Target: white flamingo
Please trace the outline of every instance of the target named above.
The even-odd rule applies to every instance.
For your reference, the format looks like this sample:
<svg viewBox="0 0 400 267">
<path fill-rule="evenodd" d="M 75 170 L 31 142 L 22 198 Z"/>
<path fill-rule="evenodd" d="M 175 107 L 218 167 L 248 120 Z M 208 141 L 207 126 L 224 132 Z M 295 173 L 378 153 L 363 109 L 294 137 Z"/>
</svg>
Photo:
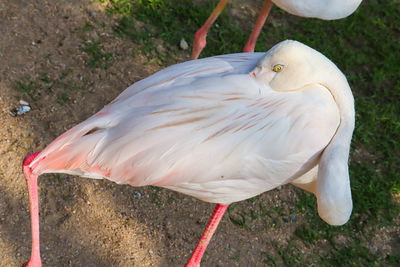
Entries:
<svg viewBox="0 0 400 267">
<path fill-rule="evenodd" d="M 266 20 L 272 6 L 273 2 L 279 7 L 291 14 L 303 17 L 313 18 L 317 18 L 325 20 L 332 20 L 344 18 L 352 14 L 359 6 L 362 0 L 266 0 L 261 10 L 249 39 L 242 52 L 254 52 L 255 45 L 262 28 Z M 192 54 L 192 59 L 197 59 L 203 49 L 206 45 L 206 38 L 208 31 L 225 7 L 229 0 L 221 0 L 205 23 L 196 33 L 194 38 Z"/>
<path fill-rule="evenodd" d="M 291 183 L 316 194 L 319 216 L 328 223 L 334 225 L 344 224 L 349 218 L 352 208 L 348 169 L 349 148 L 354 127 L 354 106 L 352 93 L 345 77 L 333 63 L 320 53 L 297 41 L 283 41 L 265 53 L 244 53 L 219 56 L 186 62 L 169 67 L 132 85 L 96 114 L 71 129 L 56 139 L 40 153 L 31 154 L 25 158 L 23 165 L 30 197 L 32 232 L 32 254 L 28 266 L 40 266 L 37 179 L 40 174 L 60 172 L 92 178 L 102 178 L 134 186 L 156 185 L 187 194 L 208 202 L 218 203 L 207 227 L 187 266 L 198 266 L 209 241 L 227 207 L 230 203 L 247 199 L 284 184 Z"/>
</svg>

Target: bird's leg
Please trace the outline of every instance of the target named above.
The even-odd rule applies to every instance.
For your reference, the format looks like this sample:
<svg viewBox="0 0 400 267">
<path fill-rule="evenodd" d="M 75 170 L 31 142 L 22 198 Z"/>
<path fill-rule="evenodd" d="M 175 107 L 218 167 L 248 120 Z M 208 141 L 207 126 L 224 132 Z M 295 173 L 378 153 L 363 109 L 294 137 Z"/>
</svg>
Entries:
<svg viewBox="0 0 400 267">
<path fill-rule="evenodd" d="M 263 26 L 264 25 L 272 6 L 272 1 L 270 0 L 266 0 L 262 8 L 256 21 L 256 23 L 251 34 L 247 43 L 243 49 L 243 52 L 254 52 L 256 42 Z"/>
<path fill-rule="evenodd" d="M 229 0 L 220 0 L 220 1 L 217 6 L 213 11 L 212 13 L 205 23 L 196 33 L 194 37 L 193 47 L 191 59 L 197 59 L 199 55 L 206 45 L 206 38 L 208 31 L 220 14 L 225 7 Z"/>
<path fill-rule="evenodd" d="M 39 153 L 34 153 L 25 157 L 23 164 L 23 171 L 25 176 L 26 184 L 27 184 L 30 203 L 31 222 L 32 240 L 32 246 L 31 257 L 29 261 L 22 266 L 30 267 L 41 267 L 40 247 L 39 238 L 39 220 L 38 197 L 38 189 L 37 180 L 38 176 L 33 174 L 32 169 L 28 166 L 35 158 Z"/>
<path fill-rule="evenodd" d="M 185 266 L 186 267 L 198 267 L 200 266 L 200 262 L 205 251 L 216 229 L 226 210 L 228 206 L 229 205 L 226 205 L 216 204 L 215 208 L 207 225 L 194 251 L 191 257 Z"/>
</svg>

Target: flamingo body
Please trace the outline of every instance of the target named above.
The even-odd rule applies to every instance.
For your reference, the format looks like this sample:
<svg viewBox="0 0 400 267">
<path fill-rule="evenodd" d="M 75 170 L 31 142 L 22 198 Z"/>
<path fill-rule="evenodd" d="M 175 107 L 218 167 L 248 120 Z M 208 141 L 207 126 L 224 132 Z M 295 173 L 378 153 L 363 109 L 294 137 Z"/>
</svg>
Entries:
<svg viewBox="0 0 400 267">
<path fill-rule="evenodd" d="M 60 136 L 32 160 L 33 156 L 24 162 L 24 173 L 36 177 L 44 173 L 62 172 L 92 178 L 106 178 L 115 182 L 137 186 L 154 185 L 167 188 L 193 196 L 205 201 L 221 204 L 224 211 L 227 204 L 249 198 L 284 184 L 291 183 L 316 194 L 320 217 L 332 225 L 340 225 L 348 221 L 352 208 L 352 204 L 347 163 L 351 138 L 354 127 L 354 106 L 352 93 L 345 77 L 331 61 L 318 52 L 296 41 L 283 41 L 265 53 L 246 53 L 218 56 L 174 65 L 132 85 L 96 114 Z"/>
<path fill-rule="evenodd" d="M 276 5 L 291 14 L 303 17 L 320 18 L 318 19 L 329 20 L 342 19 L 352 14 L 358 7 L 361 4 L 362 0 L 298 0 L 272 0 Z"/>
<path fill-rule="evenodd" d="M 311 76 L 316 74 L 302 62 L 298 62 L 299 66 L 285 69 L 285 73 L 256 73 L 263 61 L 271 61 L 277 54 L 286 54 L 279 62 L 285 63 L 286 58 L 296 64 L 296 51 L 301 53 L 315 51 L 295 41 L 287 41 L 276 46 L 267 53 L 247 53 L 218 56 L 174 65 L 132 85 L 99 112 L 62 135 L 41 152 L 31 164 L 34 174 L 61 172 L 92 178 L 105 178 L 116 182 L 135 186 L 156 185 L 194 196 L 208 202 L 227 204 L 252 197 L 286 183 L 301 181 L 304 175 L 316 165 L 321 154 L 335 135 L 340 123 L 340 112 L 330 88 L 321 83 L 305 80 L 296 73 L 299 69 L 309 71 Z M 268 75 L 276 75 L 270 81 Z"/>
<path fill-rule="evenodd" d="M 61 172 L 93 178 L 106 178 L 116 182 L 134 186 L 157 185 L 194 196 L 208 202 L 227 204 L 249 198 L 289 182 L 310 170 L 335 133 L 340 121 L 339 110 L 329 90 L 320 85 L 311 85 L 292 92 L 279 92 L 248 74 L 265 55 L 265 53 L 227 55 L 179 64 L 161 71 L 130 87 L 109 105 L 87 120 L 73 128 L 46 148 L 37 158 L 45 157 L 35 168 L 34 173 Z"/>
<path fill-rule="evenodd" d="M 362 0 L 265 0 L 265 2 L 261 9 L 248 41 L 244 47 L 242 52 L 254 52 L 256 42 L 263 26 L 267 18 L 273 3 L 284 10 L 291 14 L 303 17 L 313 18 L 317 18 L 325 20 L 332 20 L 345 18 L 353 13 L 358 7 L 361 4 Z M 221 0 L 205 23 L 196 33 L 194 38 L 192 54 L 192 59 L 197 59 L 203 49 L 206 45 L 206 38 L 208 31 L 228 2 L 230 0 Z"/>
</svg>

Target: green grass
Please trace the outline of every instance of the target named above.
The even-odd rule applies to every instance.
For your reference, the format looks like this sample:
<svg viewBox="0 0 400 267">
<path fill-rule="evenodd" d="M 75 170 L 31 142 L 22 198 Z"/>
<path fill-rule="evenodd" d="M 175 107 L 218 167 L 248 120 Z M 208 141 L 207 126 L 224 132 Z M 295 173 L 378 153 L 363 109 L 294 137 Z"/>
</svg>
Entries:
<svg viewBox="0 0 400 267">
<path fill-rule="evenodd" d="M 57 95 L 57 102 L 62 105 L 63 105 L 70 101 L 70 99 L 67 93 L 63 92 L 65 93 L 61 93 Z"/>
<path fill-rule="evenodd" d="M 50 74 L 45 72 L 41 72 L 33 77 L 29 76 L 23 77 L 16 81 L 14 88 L 28 96 L 35 102 L 39 99 L 42 94 L 55 94 L 57 103 L 61 105 L 68 103 L 71 99 L 71 92 L 78 89 L 85 91 L 86 85 L 78 85 L 71 81 L 73 69 L 68 69 L 57 75 L 50 76 Z"/>
<path fill-rule="evenodd" d="M 213 8 L 216 4 L 216 1 L 208 1 L 200 6 L 195 5 L 192 1 L 180 0 L 168 1 L 158 0 L 141 0 L 103 1 L 100 2 L 107 2 L 107 12 L 111 15 L 118 15 L 118 25 L 114 30 L 119 34 L 127 37 L 136 43 L 141 44 L 141 52 L 149 58 L 157 58 L 164 62 L 173 56 L 178 50 L 178 45 L 182 37 L 191 45 L 194 34 L 208 17 Z M 227 15 L 223 12 L 219 19 L 218 24 L 222 24 L 229 25 L 229 27 L 219 27 L 217 31 L 213 27 L 208 37 L 208 45 L 202 56 L 207 56 L 229 52 L 235 52 L 240 51 L 246 37 L 242 34 L 240 25 L 235 25 Z M 164 55 L 156 52 L 156 48 L 155 39 L 163 40 L 168 49 Z"/>
<path fill-rule="evenodd" d="M 383 264 L 384 260 L 370 251 L 370 250 L 356 241 L 353 241 L 349 246 L 345 246 L 334 250 L 329 254 L 327 256 L 324 263 L 328 266 L 378 266 Z"/>
<path fill-rule="evenodd" d="M 307 193 L 297 191 L 299 201 L 293 205 L 294 212 L 305 214 L 308 223 L 298 225 L 294 236 L 308 247 L 327 239 L 329 248 L 319 256 L 318 262 L 324 266 L 342 265 L 351 266 L 361 266 L 394 265 L 399 256 L 398 252 L 388 256 L 380 255 L 370 251 L 364 243 L 373 236 L 380 227 L 394 224 L 393 219 L 399 215 L 399 206 L 393 198 L 400 192 L 400 67 L 400 5 L 393 0 L 364 1 L 356 13 L 346 19 L 335 21 L 326 21 L 298 18 L 287 14 L 276 7 L 272 8 L 271 16 L 282 25 L 278 26 L 268 22 L 257 43 L 256 51 L 266 51 L 274 44 L 285 39 L 296 39 L 320 51 L 336 63 L 347 77 L 355 95 L 357 118 L 351 153 L 350 172 L 354 209 L 350 222 L 340 228 L 326 225 L 317 215 L 315 198 Z M 178 51 L 179 39 L 184 38 L 191 44 L 195 32 L 205 21 L 218 1 L 207 1 L 197 7 L 192 1 L 180 0 L 112 0 L 106 1 L 107 11 L 119 21 L 115 30 L 118 35 L 125 36 L 142 47 L 142 52 L 149 57 L 158 57 L 154 40 L 159 39 L 171 48 L 165 57 L 171 56 Z M 231 18 L 224 12 L 217 21 L 219 27 L 212 27 L 207 39 L 208 43 L 201 56 L 208 56 L 241 51 L 249 35 L 239 23 Z M 243 208 L 239 205 L 232 205 L 228 210 L 229 219 L 234 224 L 249 230 L 255 221 L 264 220 L 267 232 L 269 227 L 278 227 L 282 222 L 280 218 L 290 216 L 290 212 L 268 207 Z M 299 252 L 290 243 L 286 248 L 276 247 L 279 257 L 266 256 L 266 263 L 274 266 L 282 264 L 300 266 L 312 263 L 308 258 L 298 257 Z M 351 241 L 340 245 L 334 240 L 339 234 Z M 255 198 L 256 204 L 262 204 Z"/>
<path fill-rule="evenodd" d="M 94 24 L 93 26 L 90 22 L 86 22 L 85 24 L 80 31 L 83 32 L 83 33 L 93 31 L 91 30 L 95 29 Z"/>
<path fill-rule="evenodd" d="M 30 77 L 22 77 L 21 79 L 16 82 L 15 88 L 16 90 L 21 92 L 28 96 L 33 100 L 36 101 L 37 99 L 37 90 L 38 86 L 35 80 L 34 80 Z"/>
<path fill-rule="evenodd" d="M 104 52 L 104 48 L 99 41 L 95 42 L 87 41 L 82 46 L 82 51 L 86 53 L 88 55 L 89 59 L 87 62 L 88 66 L 92 68 L 100 68 L 107 69 L 110 65 L 112 58 L 112 54 L 110 53 Z"/>
<path fill-rule="evenodd" d="M 150 186 L 150 191 L 149 193 L 151 198 L 151 202 L 155 204 L 157 206 L 161 206 L 162 202 L 159 195 L 162 188 L 154 186 Z"/>
</svg>

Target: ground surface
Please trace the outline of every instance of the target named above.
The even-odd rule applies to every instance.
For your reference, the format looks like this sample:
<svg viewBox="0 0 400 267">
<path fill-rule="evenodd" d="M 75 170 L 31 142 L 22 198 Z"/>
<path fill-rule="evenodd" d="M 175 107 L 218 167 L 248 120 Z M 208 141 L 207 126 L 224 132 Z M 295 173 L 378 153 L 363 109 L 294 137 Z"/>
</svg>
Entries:
<svg viewBox="0 0 400 267">
<path fill-rule="evenodd" d="M 149 40 L 120 37 L 121 15 L 108 16 L 105 11 L 107 3 L 78 1 L 17 1 L 0 1 L 0 246 L 0 266 L 19 266 L 30 257 L 30 232 L 28 198 L 24 180 L 20 167 L 22 159 L 27 153 L 41 150 L 57 136 L 94 113 L 114 98 L 129 85 L 168 65 L 189 59 L 190 50 L 183 51 L 159 38 L 151 38 L 153 51 L 145 50 Z M 45 175 L 39 179 L 40 197 L 41 248 L 44 266 L 182 266 L 189 257 L 213 209 L 213 205 L 167 190 L 153 187 L 135 188 L 101 180 L 92 180 L 64 175 Z M 312 197 L 291 186 L 285 186 L 244 202 L 232 205 L 229 214 L 225 215 L 204 257 L 203 266 L 330 265 L 350 259 L 349 265 L 355 265 L 366 260 L 367 265 L 396 264 L 400 249 L 398 213 L 392 214 L 389 220 L 368 224 L 369 217 L 360 212 L 346 229 L 328 228 L 317 216 Z M 256 1 L 235 1 L 228 15 L 250 27 L 245 15 L 253 15 L 261 3 Z M 382 158 L 375 158 L 360 144 L 353 148 L 353 161 L 371 162 Z M 30 103 L 33 110 L 21 116 L 14 117 L 8 112 L 18 106 L 21 99 Z M 287 26 L 280 13 L 275 11 L 270 19 L 274 27 Z M 146 27 L 145 22 L 137 21 L 135 27 Z M 169 54 L 165 59 L 153 54 Z M 347 250 L 348 258 L 342 259 Z M 271 46 L 277 40 L 269 40 Z"/>
</svg>

